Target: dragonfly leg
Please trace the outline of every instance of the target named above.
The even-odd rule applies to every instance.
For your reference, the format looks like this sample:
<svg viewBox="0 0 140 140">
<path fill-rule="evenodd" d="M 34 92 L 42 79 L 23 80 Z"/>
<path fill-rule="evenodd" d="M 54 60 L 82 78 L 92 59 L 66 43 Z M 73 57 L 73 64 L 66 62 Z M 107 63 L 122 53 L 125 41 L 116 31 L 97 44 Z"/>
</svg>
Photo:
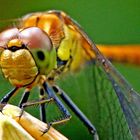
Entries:
<svg viewBox="0 0 140 140">
<path fill-rule="evenodd" d="M 2 98 L 0 102 L 2 104 L 6 104 L 15 93 L 15 92 L 20 88 L 16 87 L 13 89 Z"/>
<path fill-rule="evenodd" d="M 18 106 L 21 108 L 21 112 L 19 116 L 20 118 L 22 115 L 25 107 L 24 106 L 24 105 L 28 100 L 30 94 L 30 90 L 28 88 L 26 89 L 25 90 L 20 101 Z"/>
<path fill-rule="evenodd" d="M 56 120 L 49 123 L 50 125 L 54 125 L 66 122 L 66 121 L 70 120 L 71 116 L 69 112 L 65 107 L 58 97 L 56 95 L 53 90 L 54 89 L 52 89 L 48 86 L 46 82 L 44 82 L 43 85 L 44 89 L 50 98 L 53 98 L 56 104 L 62 113 L 63 113 L 64 117 L 59 119 L 60 120 Z M 47 130 L 46 131 L 47 133 Z"/>
<path fill-rule="evenodd" d="M 18 106 L 21 108 L 22 108 L 22 104 L 26 103 L 29 97 L 30 91 L 29 89 L 25 89 L 25 90 L 21 99 Z"/>
<path fill-rule="evenodd" d="M 28 107 L 36 105 L 41 105 L 41 104 L 45 105 L 45 103 L 49 103 L 49 102 L 53 101 L 53 98 L 48 98 L 50 99 L 43 99 L 38 101 L 26 102 L 22 103 L 21 106 L 21 114 L 20 112 L 19 119 L 21 117 L 25 108 Z M 42 135 L 48 131 L 49 130 L 51 125 L 49 124 L 51 123 L 47 123 L 47 128 L 44 130 L 42 131 L 41 129 Z M 44 117 L 47 115 L 45 114 L 46 115 L 42 117 Z M 42 113 L 44 114 L 45 112 Z M 45 119 L 47 118 L 42 118 Z M 44 111 L 46 110 L 42 110 Z"/>
<path fill-rule="evenodd" d="M 3 107 L 5 106 L 10 99 L 16 92 L 16 91 L 20 88 L 16 87 L 13 89 L 2 98 L 0 102 L 0 111 L 2 112 Z"/>
<path fill-rule="evenodd" d="M 51 102 L 52 100 L 53 102 L 53 98 L 48 98 L 50 99 L 45 99 L 37 101 L 30 101 L 22 103 L 20 107 L 21 108 L 21 112 L 19 116 L 20 117 L 21 117 L 25 108 L 36 105 L 39 105 Z"/>
<path fill-rule="evenodd" d="M 62 99 L 71 109 L 76 115 L 84 124 L 88 129 L 91 134 L 93 134 L 94 138 L 94 140 L 98 140 L 99 139 L 96 129 L 92 123 L 90 121 L 83 113 L 75 104 L 65 92 L 57 86 L 53 86 L 53 90 L 55 91 L 56 94 L 57 92 L 58 96 L 59 94 Z"/>
<path fill-rule="evenodd" d="M 47 122 L 46 117 L 46 110 L 45 103 L 41 103 L 43 104 L 40 104 L 40 120 L 46 123 Z M 40 88 L 40 100 L 44 100 L 45 98 L 45 93 L 43 88 Z"/>
<path fill-rule="evenodd" d="M 48 103 L 54 100 L 53 98 L 48 98 L 50 99 L 45 99 L 37 101 L 32 101 L 26 102 L 22 104 L 22 108 L 24 108 L 36 105 Z"/>
</svg>

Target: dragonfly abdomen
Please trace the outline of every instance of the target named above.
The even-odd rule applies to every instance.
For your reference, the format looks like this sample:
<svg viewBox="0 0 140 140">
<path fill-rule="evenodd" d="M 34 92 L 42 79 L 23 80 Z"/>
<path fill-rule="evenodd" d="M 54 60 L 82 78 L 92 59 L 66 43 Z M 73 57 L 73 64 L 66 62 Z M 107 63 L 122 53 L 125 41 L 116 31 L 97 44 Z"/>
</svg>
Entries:
<svg viewBox="0 0 140 140">
<path fill-rule="evenodd" d="M 113 61 L 120 62 L 129 63 L 133 64 L 140 65 L 140 45 L 97 45 L 97 46 L 102 53 L 109 59 Z"/>
</svg>

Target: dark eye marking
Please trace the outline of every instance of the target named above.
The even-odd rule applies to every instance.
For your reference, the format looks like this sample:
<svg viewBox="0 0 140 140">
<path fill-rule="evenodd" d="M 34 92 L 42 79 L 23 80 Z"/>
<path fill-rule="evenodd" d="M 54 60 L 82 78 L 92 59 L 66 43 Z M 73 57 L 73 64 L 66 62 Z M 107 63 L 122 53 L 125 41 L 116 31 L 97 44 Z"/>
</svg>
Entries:
<svg viewBox="0 0 140 140">
<path fill-rule="evenodd" d="M 41 60 L 43 61 L 45 58 L 44 52 L 42 51 L 37 51 L 37 57 Z"/>
<path fill-rule="evenodd" d="M 14 52 L 19 49 L 17 46 L 13 46 L 7 49 L 11 50 L 10 51 Z"/>
<path fill-rule="evenodd" d="M 14 52 L 21 49 L 27 49 L 25 44 L 21 44 L 23 45 L 20 47 L 15 46 L 11 46 L 11 47 L 7 49 L 12 51 L 13 52 Z"/>
</svg>

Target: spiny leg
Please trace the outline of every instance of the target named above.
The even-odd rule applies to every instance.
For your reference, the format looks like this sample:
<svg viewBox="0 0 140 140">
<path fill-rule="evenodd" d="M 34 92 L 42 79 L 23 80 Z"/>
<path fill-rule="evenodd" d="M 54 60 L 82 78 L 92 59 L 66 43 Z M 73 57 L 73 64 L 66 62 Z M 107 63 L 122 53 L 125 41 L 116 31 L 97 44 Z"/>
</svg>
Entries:
<svg viewBox="0 0 140 140">
<path fill-rule="evenodd" d="M 36 105 L 48 103 L 52 101 L 54 101 L 54 99 L 52 98 L 48 98 L 50 99 L 45 99 L 37 101 L 34 101 L 26 102 L 22 104 L 23 108 L 24 108 Z"/>
<path fill-rule="evenodd" d="M 25 108 L 31 106 L 40 104 L 41 106 L 41 104 L 44 105 L 45 105 L 46 102 L 49 102 L 53 100 L 54 99 L 42 99 L 38 101 L 33 101 L 27 102 L 30 94 L 30 89 L 26 88 L 20 101 L 19 106 L 21 108 L 21 112 L 20 117 L 22 116 L 24 109 Z M 44 94 L 42 92 L 44 91 L 41 90 L 41 94 Z M 45 114 L 44 112 L 42 113 Z M 45 115 L 44 117 L 46 118 Z M 42 110 L 44 111 L 46 110 Z"/>
<path fill-rule="evenodd" d="M 71 109 L 76 115 L 84 124 L 88 129 L 89 130 L 92 135 L 93 133 L 94 139 L 94 140 L 98 140 L 99 139 L 96 129 L 90 121 L 82 112 L 75 104 L 64 91 L 57 86 L 53 86 L 53 90 L 55 91 L 56 94 L 57 92 L 58 96 L 59 94 L 62 99 Z"/>
<path fill-rule="evenodd" d="M 15 92 L 20 88 L 16 87 L 9 92 L 1 99 L 0 103 L 5 104 L 6 104 L 15 93 Z"/>
<path fill-rule="evenodd" d="M 53 98 L 48 98 L 50 99 L 45 99 L 37 101 L 34 101 L 26 102 L 22 104 L 22 108 L 21 113 L 19 117 L 21 117 L 23 113 L 23 110 L 27 107 L 34 106 L 35 105 L 39 105 L 47 103 L 54 101 Z M 49 130 L 50 126 L 49 122 L 48 124 L 47 122 L 47 128 L 44 130 L 40 130 L 42 133 L 43 136 L 44 134 L 45 133 Z"/>
<path fill-rule="evenodd" d="M 40 104 L 40 117 L 41 121 L 45 122 L 45 124 L 47 120 L 46 119 L 46 112 L 45 103 L 41 103 L 43 104 Z M 40 88 L 40 100 L 44 100 L 45 99 L 45 95 L 44 90 L 43 88 Z"/>
<path fill-rule="evenodd" d="M 25 90 L 20 101 L 18 106 L 21 108 L 22 108 L 22 104 L 23 104 L 28 101 L 29 96 L 30 92 L 30 90 L 29 89 L 25 89 Z"/>
<path fill-rule="evenodd" d="M 64 116 L 65 117 L 58 120 L 56 120 L 52 122 L 50 122 L 50 125 L 54 125 L 66 122 L 67 121 L 71 118 L 71 116 L 69 112 L 65 107 L 58 97 L 57 97 L 52 89 L 48 86 L 46 82 L 44 82 L 43 85 L 44 89 L 50 98 L 53 98 L 56 104 L 62 113 L 63 113 Z M 43 132 L 46 133 L 46 132 L 47 131 Z"/>
<path fill-rule="evenodd" d="M 30 90 L 27 88 L 26 88 L 23 94 L 18 106 L 21 108 L 21 112 L 19 116 L 20 118 L 22 115 L 24 110 L 24 106 L 23 106 L 28 100 L 30 94 Z"/>
<path fill-rule="evenodd" d="M 13 89 L 2 98 L 0 102 L 0 111 L 2 112 L 3 107 L 4 107 L 13 95 L 17 92 L 19 88 L 17 87 L 16 87 Z"/>
<path fill-rule="evenodd" d="M 13 89 L 2 98 L 0 102 L 2 104 L 6 104 L 15 93 L 15 92 L 20 88 L 16 87 Z"/>
</svg>

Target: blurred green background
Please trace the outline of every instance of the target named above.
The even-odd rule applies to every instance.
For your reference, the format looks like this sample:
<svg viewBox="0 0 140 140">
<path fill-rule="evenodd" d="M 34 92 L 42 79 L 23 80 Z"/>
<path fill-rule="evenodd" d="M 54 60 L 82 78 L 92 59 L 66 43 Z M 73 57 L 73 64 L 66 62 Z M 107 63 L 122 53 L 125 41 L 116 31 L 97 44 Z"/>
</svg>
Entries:
<svg viewBox="0 0 140 140">
<path fill-rule="evenodd" d="M 61 1 L 55 0 L 42 0 L 38 1 L 32 0 L 13 0 L 15 1 L 7 0 L 0 0 L 0 19 L 7 19 L 18 18 L 26 14 L 31 12 L 51 10 L 51 9 L 62 10 L 66 12 L 82 26 L 89 36 L 95 43 L 112 44 L 140 44 L 140 0 L 119 0 L 115 1 L 111 0 L 101 0 L 103 1 L 97 0 L 59 0 Z M 120 64 L 114 64 L 120 72 L 121 72 L 137 91 L 140 91 L 140 85 L 139 87 L 140 77 L 140 66 L 134 66 L 127 64 L 128 65 Z M 7 82 L 6 88 L 5 85 L 6 81 L 4 82 L 2 81 L 0 86 L 2 94 L 10 90 L 10 86 Z M 83 133 L 79 139 L 86 139 L 87 135 Z M 78 129 L 70 129 L 71 133 L 80 134 L 72 131 L 76 131 L 74 130 L 81 131 Z M 76 127 L 83 127 L 78 123 Z M 65 132 L 66 135 L 70 135 L 69 132 Z M 78 94 L 77 93 L 76 98 L 80 98 Z M 84 131 L 86 134 L 87 132 L 85 129 Z M 63 126 L 61 127 L 68 128 Z"/>
</svg>

